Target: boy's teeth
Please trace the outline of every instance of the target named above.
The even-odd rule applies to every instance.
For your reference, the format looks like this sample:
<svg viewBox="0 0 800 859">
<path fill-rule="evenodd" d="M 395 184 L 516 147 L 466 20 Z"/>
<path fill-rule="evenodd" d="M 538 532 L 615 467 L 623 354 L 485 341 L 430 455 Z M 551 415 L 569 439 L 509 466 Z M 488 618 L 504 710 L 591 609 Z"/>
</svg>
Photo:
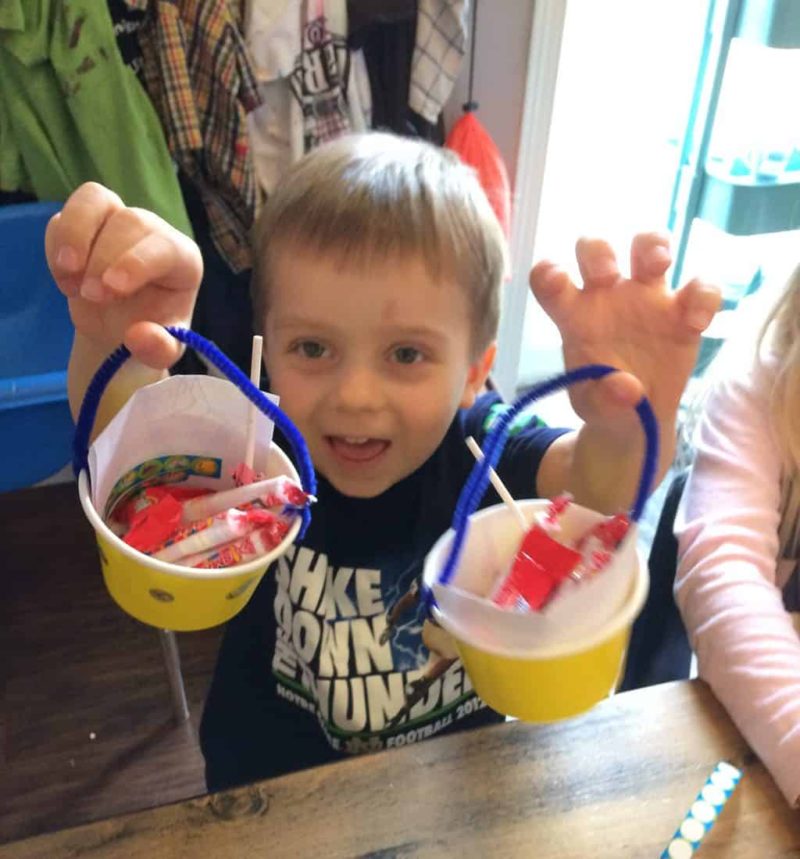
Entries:
<svg viewBox="0 0 800 859">
<path fill-rule="evenodd" d="M 356 445 L 365 444 L 369 439 L 366 437 L 343 437 L 343 439 L 346 443 Z"/>
</svg>

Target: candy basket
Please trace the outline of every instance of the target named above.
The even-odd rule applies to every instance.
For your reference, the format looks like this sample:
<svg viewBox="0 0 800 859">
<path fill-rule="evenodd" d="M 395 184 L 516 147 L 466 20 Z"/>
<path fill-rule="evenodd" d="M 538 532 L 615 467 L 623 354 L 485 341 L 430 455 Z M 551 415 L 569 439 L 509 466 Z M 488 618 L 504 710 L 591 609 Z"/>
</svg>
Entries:
<svg viewBox="0 0 800 859">
<path fill-rule="evenodd" d="M 225 490 L 233 486 L 232 472 L 245 450 L 245 428 L 252 405 L 258 409 L 254 466 L 267 477 L 286 475 L 298 482 L 312 496 L 316 491 L 314 471 L 302 436 L 276 404 L 260 391 L 212 344 L 190 331 L 170 326 L 170 334 L 201 353 L 231 380 L 206 376 L 175 376 L 138 390 L 90 447 L 89 440 L 102 393 L 117 370 L 131 354 L 121 346 L 102 365 L 88 388 L 76 426 L 73 467 L 78 478 L 79 497 L 85 513 L 95 531 L 104 580 L 110 594 L 123 610 L 145 624 L 176 631 L 200 630 L 223 623 L 243 609 L 269 565 L 286 551 L 310 520 L 307 508 L 297 517 L 283 540 L 268 554 L 239 565 L 213 570 L 198 569 L 160 561 L 132 549 L 106 525 L 105 516 L 116 501 L 148 483 L 163 482 Z M 273 421 L 292 445 L 300 476 L 284 452 L 271 439 Z"/>
<path fill-rule="evenodd" d="M 489 481 L 489 470 L 498 462 L 509 426 L 518 413 L 539 398 L 574 383 L 602 378 L 615 370 L 601 365 L 589 365 L 538 385 L 501 416 L 485 440 L 483 461 L 475 464 L 459 498 L 451 529 L 439 538 L 426 557 L 422 584 L 433 618 L 454 637 L 461 659 L 477 693 L 496 711 L 531 722 L 549 722 L 574 716 L 589 709 L 613 691 L 621 671 L 631 627 L 646 599 L 649 583 L 647 568 L 637 552 L 635 524 L 640 517 L 654 477 L 658 455 L 658 435 L 655 417 L 646 398 L 636 408 L 648 441 L 637 496 L 629 516 L 632 524 L 608 567 L 594 579 L 575 590 L 567 612 L 557 599 L 545 612 L 520 613 L 496 606 L 488 598 L 500 574 L 513 557 L 522 535 L 512 510 L 501 504 L 474 513 Z M 596 512 L 572 503 L 566 527 L 582 531 L 605 518 Z M 548 501 L 528 500 L 518 504 L 529 523 L 536 512 L 545 510 Z"/>
</svg>

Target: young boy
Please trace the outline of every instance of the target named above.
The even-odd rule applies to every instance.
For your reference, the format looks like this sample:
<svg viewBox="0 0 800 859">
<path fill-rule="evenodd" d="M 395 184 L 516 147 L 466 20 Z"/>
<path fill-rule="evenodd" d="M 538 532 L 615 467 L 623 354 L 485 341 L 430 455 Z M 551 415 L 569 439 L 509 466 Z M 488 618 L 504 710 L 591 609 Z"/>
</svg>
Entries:
<svg viewBox="0 0 800 859">
<path fill-rule="evenodd" d="M 505 271 L 504 240 L 476 178 L 450 153 L 416 142 L 375 134 L 348 138 L 315 151 L 296 165 L 269 200 L 257 232 L 258 265 L 252 281 L 257 328 L 264 329 L 269 385 L 308 443 L 321 483 L 310 529 L 264 579 L 245 609 L 227 628 L 202 722 L 201 738 L 211 790 L 336 759 L 346 753 L 400 746 L 439 733 L 501 720 L 476 698 L 448 637 L 427 621 L 416 595 L 423 558 L 434 541 L 449 527 L 456 500 L 473 462 L 464 442 L 467 434 L 482 439 L 500 405 L 497 395 L 480 395 L 495 354 L 500 285 Z M 694 363 L 701 333 L 717 310 L 718 293 L 696 281 L 671 294 L 663 278 L 670 261 L 666 238 L 650 233 L 633 240 L 630 279 L 621 277 L 612 250 L 602 241 L 581 240 L 577 248 L 583 290 L 551 263 L 540 263 L 530 275 L 534 293 L 561 329 L 568 367 L 596 360 L 628 371 L 571 394 L 585 425 L 574 434 L 550 430 L 532 420 L 511 439 L 497 471 L 516 497 L 549 496 L 568 489 L 583 504 L 609 513 L 630 505 L 641 464 L 642 440 L 631 406 L 647 391 L 663 431 L 662 470 L 671 458 L 675 416 L 681 391 Z M 47 230 L 47 250 L 52 272 L 68 298 L 77 333 L 70 365 L 70 396 L 75 409 L 100 360 L 123 339 L 137 360 L 105 398 L 105 421 L 137 387 L 157 378 L 179 355 L 178 347 L 157 323 L 188 325 L 202 268 L 196 246 L 150 213 L 127 209 L 114 194 L 94 184 L 77 189 Z"/>
</svg>

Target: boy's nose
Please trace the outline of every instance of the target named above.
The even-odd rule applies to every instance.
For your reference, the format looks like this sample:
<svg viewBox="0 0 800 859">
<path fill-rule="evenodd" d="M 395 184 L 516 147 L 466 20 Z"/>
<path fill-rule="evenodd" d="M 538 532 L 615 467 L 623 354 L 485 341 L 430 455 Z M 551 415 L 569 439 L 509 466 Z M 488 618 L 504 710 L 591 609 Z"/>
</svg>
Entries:
<svg viewBox="0 0 800 859">
<path fill-rule="evenodd" d="M 335 397 L 337 407 L 344 410 L 353 411 L 371 411 L 379 409 L 383 403 L 384 395 L 380 375 L 370 368 L 361 366 L 354 366 L 342 370 L 337 381 Z"/>
</svg>

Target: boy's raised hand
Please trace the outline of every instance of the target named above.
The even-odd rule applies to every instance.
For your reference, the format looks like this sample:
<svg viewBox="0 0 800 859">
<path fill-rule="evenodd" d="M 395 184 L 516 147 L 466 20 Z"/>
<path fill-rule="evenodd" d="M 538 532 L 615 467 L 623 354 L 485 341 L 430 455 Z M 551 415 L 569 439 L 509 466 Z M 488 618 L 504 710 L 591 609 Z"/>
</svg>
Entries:
<svg viewBox="0 0 800 859">
<path fill-rule="evenodd" d="M 123 341 L 140 362 L 155 369 L 166 369 L 180 357 L 181 346 L 162 329 L 163 324 L 189 325 L 202 273 L 202 259 L 195 243 L 156 215 L 144 210 L 126 207 L 116 194 L 96 183 L 86 183 L 77 189 L 48 224 L 45 241 L 48 264 L 59 288 L 68 297 L 70 313 L 77 332 L 99 352 L 109 353 Z"/>
<path fill-rule="evenodd" d="M 538 262 L 529 275 L 533 294 L 561 331 L 566 367 L 570 369 L 588 363 L 606 363 L 627 372 L 576 387 L 569 392 L 576 412 L 587 422 L 623 437 L 637 421 L 631 409 L 645 392 L 664 429 L 673 425 L 683 391 L 696 361 L 701 336 L 720 306 L 720 290 L 695 279 L 673 293 L 668 287 L 665 275 L 671 263 L 668 238 L 659 232 L 636 235 L 631 245 L 630 278 L 621 274 L 614 252 L 606 242 L 596 239 L 582 239 L 577 242 L 576 255 L 584 287 L 578 289 L 564 270 L 549 261 Z"/>
</svg>

